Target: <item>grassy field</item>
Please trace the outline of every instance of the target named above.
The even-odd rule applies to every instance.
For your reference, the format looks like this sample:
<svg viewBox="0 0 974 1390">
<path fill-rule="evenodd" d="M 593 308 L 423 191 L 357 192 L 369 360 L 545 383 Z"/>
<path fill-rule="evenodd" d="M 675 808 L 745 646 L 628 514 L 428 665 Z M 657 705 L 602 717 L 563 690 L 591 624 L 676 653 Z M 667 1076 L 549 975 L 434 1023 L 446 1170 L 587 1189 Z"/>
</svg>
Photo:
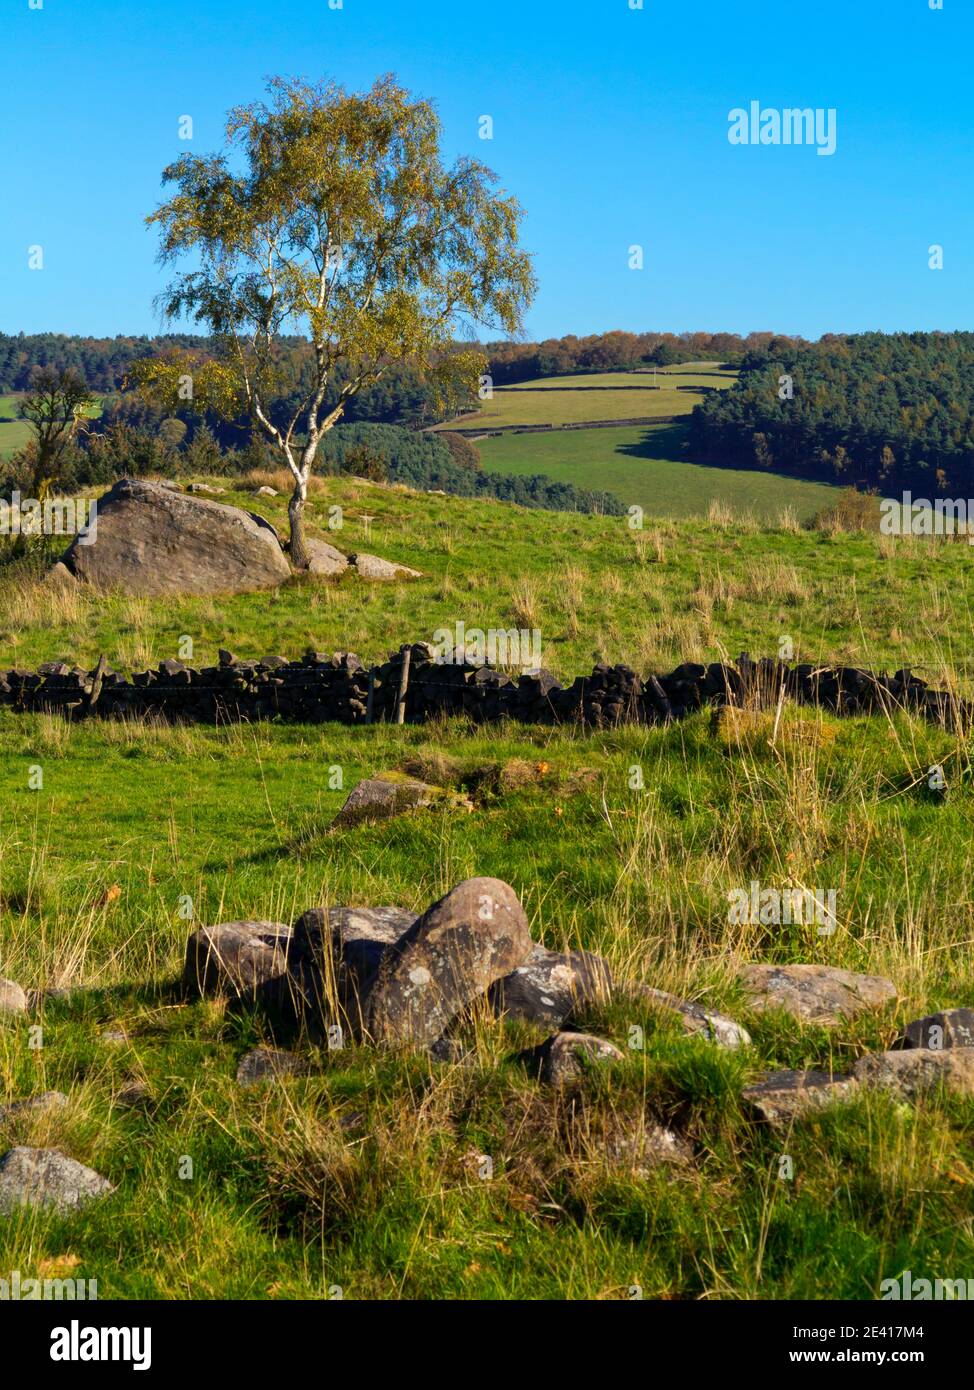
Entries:
<svg viewBox="0 0 974 1390">
<path fill-rule="evenodd" d="M 689 364 L 687 368 L 669 368 L 658 372 L 654 390 L 652 373 L 609 373 L 540 378 L 513 386 L 495 388 L 493 400 L 486 402 L 483 410 L 454 422 L 466 429 L 482 426 L 487 429 L 505 426 L 535 424 L 559 424 L 688 414 L 707 389 L 722 389 L 734 383 L 735 373 L 717 371 L 717 364 Z"/>
<path fill-rule="evenodd" d="M 18 418 L 17 411 L 20 394 L 0 395 L 0 458 L 8 457 L 24 446 L 30 437 L 31 431 L 27 422 Z"/>
<path fill-rule="evenodd" d="M 0 1142 L 54 1146 L 92 1165 L 120 1187 L 114 1199 L 71 1218 L 27 1214 L 4 1221 L 1 1258 L 25 1277 L 60 1267 L 99 1281 L 100 1297 L 328 1297 L 338 1285 L 346 1298 L 624 1298 L 635 1283 L 647 1298 L 869 1298 L 904 1267 L 930 1275 L 968 1269 L 974 1256 L 973 1105 L 932 1099 L 914 1109 L 874 1095 L 798 1126 L 785 1140 L 796 1181 L 776 1179 L 782 1141 L 746 1118 L 738 1090 L 764 1070 L 790 1066 L 836 1068 L 892 1040 L 902 1022 L 939 1005 L 970 1003 L 970 782 L 942 806 L 907 788 L 911 772 L 934 761 L 966 768 L 966 751 L 926 728 L 812 720 L 778 742 L 728 748 L 700 717 L 679 728 L 578 740 L 568 732 L 475 733 L 461 725 L 433 730 L 69 728 L 52 720 L 0 718 L 3 971 L 30 984 L 86 987 L 44 1011 L 42 1047 L 23 1022 L 0 1025 L 0 1100 L 52 1088 L 69 1094 L 66 1110 L 2 1123 Z M 174 987 L 189 927 L 177 907 L 189 895 L 199 922 L 251 916 L 288 921 L 310 904 L 395 902 L 418 910 L 458 879 L 478 872 L 507 878 L 523 897 L 537 940 L 606 951 L 621 978 L 641 978 L 728 1011 L 751 1029 L 754 1046 L 732 1055 L 676 1033 L 649 1010 L 621 1003 L 591 1011 L 581 1022 L 624 1046 L 634 1023 L 645 1030 L 646 1049 L 582 1085 L 584 1122 L 530 1078 L 517 1056 L 541 1031 L 477 1019 L 467 1029 L 477 1060 L 464 1068 L 355 1049 L 311 1054 L 315 1074 L 253 1092 L 235 1087 L 234 1066 L 247 1047 L 271 1038 L 260 1018 L 184 1001 Z M 831 1031 L 748 1013 L 733 979 L 736 963 L 749 959 L 811 959 L 889 974 L 902 991 L 896 1009 Z M 341 765 L 347 781 L 392 764 L 456 783 L 513 759 L 547 766 L 539 785 L 488 800 L 458 819 L 425 813 L 329 838 L 323 832 L 342 795 L 327 790 L 326 767 Z M 835 885 L 843 926 L 827 945 L 813 935 L 726 926 L 726 889 L 754 878 Z M 688 1170 L 639 1177 L 608 1158 L 597 1137 L 606 1128 L 637 1125 L 647 1111 L 680 1125 L 696 1152 Z M 44 791 L 27 791 L 28 765 L 45 768 Z M 630 767 L 645 768 L 646 793 L 626 789 Z M 125 1106 L 124 1091 L 136 1081 L 147 1089 L 141 1106 Z M 482 1154 L 495 1164 L 489 1183 L 476 1176 Z"/>
<path fill-rule="evenodd" d="M 18 417 L 18 405 L 24 393 L 0 394 L 0 459 L 8 457 L 26 445 L 32 434 L 31 428 L 28 423 Z M 94 403 L 87 413 L 90 418 L 96 418 L 101 412 L 101 397 L 97 397 Z"/>
<path fill-rule="evenodd" d="M 366 550 L 418 568 L 425 577 L 404 585 L 364 584 L 351 574 L 331 584 L 298 579 L 267 595 L 153 600 L 79 592 L 61 596 L 13 569 L 0 569 L 0 663 L 27 665 L 67 656 L 93 663 L 101 652 L 121 667 L 140 669 L 175 654 L 181 637 L 192 636 L 198 660 L 213 661 L 220 645 L 232 647 L 241 655 L 299 654 L 307 647 L 356 650 L 364 660 L 380 657 L 406 639 L 424 639 L 461 617 L 470 628 L 538 627 L 542 634 L 545 662 L 559 676 L 572 677 L 598 660 L 625 661 L 638 670 L 670 668 L 682 660 L 777 652 L 780 637 L 789 636 L 800 659 L 839 659 L 893 669 L 907 663 L 931 677 L 974 677 L 971 640 L 974 591 L 969 546 L 944 540 L 834 534 L 800 529 L 791 518 L 762 524 L 719 511 L 710 518 L 650 521 L 642 530 L 629 530 L 626 519 L 528 510 L 511 505 L 437 496 L 350 479 L 318 479 L 309 503 L 309 530 L 351 552 Z M 261 512 L 286 535 L 286 497 L 260 498 L 247 491 L 228 491 L 224 499 Z M 331 532 L 324 523 L 333 505 L 342 507 L 343 529 Z"/>
<path fill-rule="evenodd" d="M 628 504 L 639 504 L 650 517 L 682 517 L 705 516 L 712 504 L 754 514 L 757 519 L 772 520 L 789 508 L 801 520 L 807 520 L 833 501 L 836 491 L 829 486 L 757 470 L 726 469 L 688 462 L 684 456 L 685 429 L 678 425 L 659 425 L 497 436 L 477 442 L 485 470 L 527 476 L 539 473 L 581 487 L 610 491 Z"/>
<path fill-rule="evenodd" d="M 71 726 L 56 718 L 0 713 L 0 973 L 31 987 L 84 986 L 44 1010 L 41 1047 L 25 1019 L 0 1024 L 0 1103 L 51 1088 L 68 1093 L 67 1109 L 0 1122 L 0 1142 L 57 1146 L 119 1185 L 114 1198 L 70 1218 L 27 1212 L 3 1221 L 0 1268 L 98 1278 L 100 1296 L 291 1298 L 499 1298 L 625 1298 L 636 1283 L 646 1298 L 874 1298 L 884 1277 L 965 1275 L 974 1260 L 974 1106 L 936 1096 L 914 1107 L 870 1094 L 775 1136 L 749 1120 L 738 1097 L 744 1083 L 775 1067 L 843 1067 L 934 1007 L 971 1003 L 973 781 L 967 742 L 907 718 L 845 720 L 789 709 L 731 727 L 702 714 L 673 727 L 583 735 L 572 729 L 475 729 L 460 721 L 429 728 Z M 312 493 L 315 519 L 340 502 L 346 526 L 330 540 L 413 563 L 425 578 L 388 586 L 296 580 L 273 595 L 171 602 L 54 594 L 23 570 L 0 568 L 0 667 L 61 655 L 145 667 L 192 634 L 200 663 L 227 644 L 242 656 L 351 646 L 369 658 L 445 624 L 540 626 L 550 667 L 569 676 L 600 656 L 645 667 L 727 651 L 773 652 L 786 632 L 803 654 L 902 664 L 969 685 L 972 584 L 968 546 L 819 533 L 721 518 L 663 522 L 637 534 L 615 519 L 558 515 L 329 479 Z M 637 1024 L 647 1043 L 611 1071 L 585 1077 L 573 1107 L 537 1086 L 517 1054 L 543 1034 L 477 1016 L 466 1026 L 476 1059 L 465 1067 L 356 1049 L 311 1054 L 313 1075 L 246 1092 L 233 1082 L 238 1057 L 268 1034 L 260 1017 L 184 1000 L 174 986 L 192 925 L 249 916 L 289 922 L 309 905 L 394 903 L 418 910 L 464 876 L 495 874 L 517 888 L 538 941 L 605 952 L 620 980 L 645 980 L 725 1011 L 749 1028 L 754 1046 L 727 1054 L 630 1003 L 604 1005 L 580 1021 L 623 1047 Z M 889 975 L 901 993 L 892 1009 L 828 1030 L 748 1011 L 735 978 L 739 963 L 751 960 L 811 960 Z M 472 792 L 473 813 L 425 812 L 328 836 L 330 821 L 357 777 L 393 767 Z M 753 880 L 836 889 L 839 930 L 730 926 L 726 893 Z M 694 1147 L 688 1168 L 640 1177 L 611 1157 L 599 1137 L 650 1113 L 681 1127 Z M 282 523 L 285 500 L 230 495 Z M 928 794 L 922 772 L 936 762 L 947 770 L 947 795 Z M 783 1145 L 795 1164 L 793 1182 L 776 1177 Z M 140 1106 L 123 1103 L 133 1081 L 147 1088 Z M 478 1156 L 493 1158 L 492 1180 L 478 1178 Z M 41 767 L 44 788 L 30 790 L 29 769 Z M 642 768 L 645 791 L 631 790 L 632 767 Z"/>
</svg>

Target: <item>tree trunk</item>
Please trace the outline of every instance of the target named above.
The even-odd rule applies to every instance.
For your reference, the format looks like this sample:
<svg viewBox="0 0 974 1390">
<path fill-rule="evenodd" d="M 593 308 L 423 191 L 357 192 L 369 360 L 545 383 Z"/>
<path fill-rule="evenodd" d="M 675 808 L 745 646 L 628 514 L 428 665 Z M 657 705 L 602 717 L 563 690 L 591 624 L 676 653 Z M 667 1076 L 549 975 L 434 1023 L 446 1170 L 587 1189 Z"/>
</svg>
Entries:
<svg viewBox="0 0 974 1390">
<path fill-rule="evenodd" d="M 306 484 L 297 481 L 289 503 L 288 511 L 290 530 L 290 558 L 292 566 L 296 569 L 303 570 L 307 568 L 308 558 L 305 543 L 303 516 L 307 489 Z"/>
</svg>

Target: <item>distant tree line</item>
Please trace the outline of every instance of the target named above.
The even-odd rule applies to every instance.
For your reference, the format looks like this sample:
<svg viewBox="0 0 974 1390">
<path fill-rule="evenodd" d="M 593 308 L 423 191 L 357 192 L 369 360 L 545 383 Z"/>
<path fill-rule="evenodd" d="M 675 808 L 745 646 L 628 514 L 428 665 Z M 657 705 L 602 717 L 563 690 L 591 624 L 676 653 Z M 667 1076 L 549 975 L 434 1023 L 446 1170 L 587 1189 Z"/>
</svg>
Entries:
<svg viewBox="0 0 974 1390">
<path fill-rule="evenodd" d="M 579 337 L 571 335 L 538 343 L 499 342 L 486 344 L 485 349 L 495 386 L 538 378 L 584 372 L 601 372 L 640 369 L 651 365 L 668 366 L 693 361 L 709 361 L 733 365 L 750 353 L 765 351 L 772 346 L 777 350 L 789 350 L 802 341 L 769 333 L 752 333 L 745 337 L 729 333 L 639 333 L 613 331 L 606 333 Z"/>
<path fill-rule="evenodd" d="M 726 390 L 708 395 L 693 411 L 690 422 L 690 450 L 701 461 L 760 467 L 867 488 L 906 488 L 974 497 L 974 332 L 827 335 L 815 343 L 799 343 L 784 351 L 781 341 L 745 355 L 737 383 Z"/>
<path fill-rule="evenodd" d="M 724 332 L 670 333 L 614 331 L 580 337 L 571 335 L 538 343 L 498 341 L 482 345 L 495 385 L 554 375 L 621 370 L 702 360 L 733 364 L 756 352 L 788 350 L 803 341 L 766 332 L 743 336 Z M 147 337 L 88 338 L 49 333 L 0 335 L 0 392 L 28 390 L 34 366 L 71 367 L 81 374 L 91 390 L 100 393 L 120 391 L 134 362 L 148 356 L 166 353 L 176 348 L 205 352 L 210 339 L 200 335 L 176 334 Z M 434 385 L 407 366 L 391 370 L 373 389 L 348 402 L 346 418 L 412 425 L 436 423 L 446 412 L 436 403 Z M 310 371 L 310 346 L 303 338 L 283 338 L 280 367 L 295 393 Z M 343 380 L 339 373 L 333 386 L 336 399 Z"/>
</svg>

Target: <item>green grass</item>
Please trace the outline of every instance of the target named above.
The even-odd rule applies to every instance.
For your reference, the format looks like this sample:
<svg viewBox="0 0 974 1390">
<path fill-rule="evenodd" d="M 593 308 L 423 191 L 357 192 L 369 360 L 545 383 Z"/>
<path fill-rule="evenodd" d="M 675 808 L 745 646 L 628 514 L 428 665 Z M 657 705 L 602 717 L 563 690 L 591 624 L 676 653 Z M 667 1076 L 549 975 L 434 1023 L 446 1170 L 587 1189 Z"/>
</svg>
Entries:
<svg viewBox="0 0 974 1390">
<path fill-rule="evenodd" d="M 963 1275 L 974 1258 L 974 1108 L 936 1096 L 914 1107 L 873 1095 L 797 1126 L 784 1140 L 751 1123 L 738 1101 L 744 1083 L 775 1067 L 843 1067 L 893 1040 L 903 1022 L 941 1006 L 971 1005 L 973 779 L 967 741 L 907 718 L 841 720 L 786 708 L 776 729 L 771 715 L 718 724 L 706 713 L 672 727 L 583 734 L 571 728 L 244 726 L 219 729 L 80 723 L 0 711 L 0 973 L 30 987 L 80 985 L 83 991 L 46 1008 L 40 1044 L 27 1019 L 0 1024 L 0 1103 L 54 1087 L 70 1096 L 65 1111 L 4 1122 L 0 1142 L 58 1146 L 119 1184 L 116 1197 L 68 1219 L 30 1212 L 0 1222 L 0 1271 L 98 1278 L 100 1297 L 327 1297 L 336 1285 L 355 1298 L 622 1298 L 637 1283 L 647 1298 L 874 1298 L 883 1278 Z M 601 657 L 645 669 L 724 651 L 774 652 L 789 633 L 799 654 L 914 667 L 970 687 L 972 579 L 967 545 L 818 533 L 725 518 L 660 521 L 634 534 L 622 520 L 535 512 L 329 478 L 312 493 L 312 527 L 349 550 L 366 548 L 421 568 L 424 579 L 392 585 L 295 580 L 275 594 L 173 601 L 52 592 L 23 565 L 0 567 L 0 668 L 61 656 L 141 667 L 175 654 L 180 636 L 192 634 L 199 663 L 227 644 L 242 655 L 353 647 L 367 660 L 444 625 L 540 627 L 549 665 L 567 677 Z M 192 925 L 241 917 L 291 921 L 309 905 L 395 903 L 418 911 L 464 876 L 501 876 L 519 891 L 537 941 L 604 952 L 620 980 L 643 980 L 726 1011 L 750 1029 L 753 1047 L 723 1054 L 628 1001 L 597 1008 L 580 1021 L 625 1048 L 634 1024 L 645 1029 L 646 1049 L 581 1083 L 582 1107 L 557 1101 L 528 1075 L 517 1055 L 542 1033 L 477 1017 L 468 1027 L 476 1063 L 456 1068 L 354 1048 L 310 1055 L 314 1074 L 252 1092 L 234 1086 L 239 1055 L 270 1034 L 262 1017 L 184 1000 L 175 985 Z M 798 959 L 889 975 L 901 993 L 894 1008 L 827 1030 L 748 1011 L 735 978 L 740 961 Z M 329 836 L 326 827 L 359 777 L 393 767 L 472 794 L 474 812 L 427 811 Z M 838 932 L 729 925 L 726 893 L 753 880 L 836 889 Z M 649 1114 L 680 1126 L 695 1147 L 689 1170 L 638 1177 L 608 1158 L 595 1137 L 609 1127 L 629 1132 Z M 283 525 L 284 500 L 228 494 Z M 146 1107 L 124 1108 L 118 1095 L 134 1079 L 149 1087 Z M 925 770 L 945 768 L 946 795 L 927 792 Z M 343 531 L 323 528 L 331 504 L 344 507 Z M 794 1181 L 777 1179 L 781 1152 L 794 1159 Z M 493 1180 L 476 1177 L 477 1157 L 493 1158 Z M 121 1027 L 129 1041 L 112 1045 L 101 1034 Z"/>
<path fill-rule="evenodd" d="M 601 421 L 686 414 L 700 401 L 705 389 L 724 389 L 735 381 L 734 373 L 718 373 L 716 364 L 691 364 L 686 368 L 672 368 L 658 372 L 654 390 L 652 373 L 609 373 L 540 378 L 513 386 L 495 388 L 493 399 L 485 404 L 483 410 L 454 422 L 466 429 L 482 426 L 486 429 L 515 425 L 538 424 L 560 425 L 585 421 Z"/>
<path fill-rule="evenodd" d="M 86 991 L 46 1009 L 41 1048 L 24 1021 L 0 1026 L 0 1100 L 54 1087 L 70 1095 L 66 1111 L 4 1124 L 0 1141 L 54 1145 L 90 1163 L 120 1186 L 112 1201 L 71 1218 L 25 1213 L 0 1227 L 0 1264 L 30 1277 L 50 1261 L 74 1260 L 73 1276 L 97 1279 L 103 1297 L 324 1297 L 338 1284 L 346 1297 L 621 1298 L 634 1283 L 649 1297 L 875 1298 L 880 1280 L 907 1268 L 930 1275 L 965 1270 L 974 1254 L 973 1108 L 933 1099 L 914 1109 L 874 1096 L 795 1128 L 786 1141 L 796 1180 L 776 1179 L 782 1141 L 748 1122 L 737 1095 L 760 1070 L 799 1064 L 839 1068 L 864 1051 L 889 1043 L 902 1021 L 938 1004 L 970 1003 L 970 784 L 960 781 L 945 804 L 904 789 L 903 769 L 958 757 L 951 739 L 911 723 L 813 721 L 778 746 L 726 746 L 701 716 L 673 730 L 628 730 L 593 740 L 545 730 L 271 728 L 216 730 L 78 727 L 7 714 L 0 719 L 0 889 L 5 971 L 31 985 L 82 984 Z M 467 1069 L 377 1056 L 361 1048 L 311 1055 L 316 1075 L 249 1093 L 234 1087 L 236 1059 L 266 1033 L 261 1018 L 183 1001 L 174 987 L 189 926 L 177 910 L 188 894 L 199 922 L 251 915 L 287 921 L 309 904 L 397 902 L 417 910 L 465 874 L 506 877 L 522 895 L 537 940 L 605 950 L 621 978 L 645 978 L 728 1010 L 751 1028 L 755 1045 L 739 1056 L 719 1053 L 629 1003 L 598 1009 L 583 1021 L 624 1046 L 634 1023 L 644 1028 L 647 1044 L 611 1074 L 585 1080 L 583 1118 L 537 1086 L 516 1058 L 535 1031 L 481 1021 L 472 1025 L 478 1061 Z M 732 979 L 736 959 L 798 957 L 889 973 L 902 990 L 896 1010 L 830 1031 L 748 1014 Z M 507 758 L 548 764 L 537 786 L 482 801 L 471 815 L 423 813 L 329 838 L 323 833 L 342 796 L 328 789 L 327 768 L 342 766 L 346 781 L 394 764 L 459 784 Z M 832 940 L 726 926 L 726 888 L 751 877 L 778 883 L 785 874 L 837 886 L 842 928 Z M 690 1171 L 639 1178 L 605 1159 L 592 1136 L 606 1127 L 632 1128 L 646 1112 L 681 1124 L 696 1148 Z M 148 1107 L 128 1111 L 117 1096 L 134 1079 L 148 1084 Z M 632 764 L 645 767 L 647 792 L 627 790 Z M 44 767 L 44 790 L 28 791 L 27 766 Z M 477 1179 L 476 1157 L 493 1157 L 493 1180 Z M 107 1028 L 124 1028 L 127 1044 L 101 1041 Z M 910 853 L 910 897 L 903 896 L 904 854 Z"/>
<path fill-rule="evenodd" d="M 484 469 L 494 472 L 528 476 L 539 473 L 579 487 L 609 491 L 629 505 L 640 505 L 649 516 L 676 517 L 705 516 L 712 504 L 752 513 L 757 519 L 773 519 L 789 507 L 800 520 L 808 519 L 834 500 L 835 488 L 763 471 L 721 468 L 688 462 L 684 456 L 685 428 L 674 424 L 497 436 L 477 441 Z"/>
<path fill-rule="evenodd" d="M 908 663 L 929 677 L 974 677 L 971 641 L 974 586 L 969 547 L 947 541 L 830 534 L 725 518 L 648 522 L 643 531 L 630 531 L 625 518 L 532 511 L 505 504 L 436 496 L 346 479 L 324 479 L 311 495 L 308 528 L 350 552 L 368 550 L 422 570 L 423 579 L 393 584 L 367 584 L 352 573 L 336 583 L 297 579 L 268 594 L 156 600 L 82 592 L 60 595 L 13 568 L 0 569 L 0 666 L 69 657 L 93 664 L 101 652 L 123 669 L 142 669 L 176 653 L 182 636 L 192 637 L 197 662 L 215 661 L 219 646 L 229 646 L 240 655 L 299 654 L 307 647 L 356 650 L 363 660 L 382 658 L 405 639 L 431 639 L 436 629 L 463 620 L 469 628 L 538 627 L 547 666 L 566 679 L 589 669 L 595 660 L 624 661 L 640 671 L 670 668 L 682 660 L 777 652 L 781 638 L 789 637 L 800 660 L 839 659 L 893 669 Z M 259 510 L 286 534 L 286 499 L 229 491 L 224 500 Z M 333 504 L 343 508 L 344 529 L 330 532 L 324 523 Z"/>
</svg>

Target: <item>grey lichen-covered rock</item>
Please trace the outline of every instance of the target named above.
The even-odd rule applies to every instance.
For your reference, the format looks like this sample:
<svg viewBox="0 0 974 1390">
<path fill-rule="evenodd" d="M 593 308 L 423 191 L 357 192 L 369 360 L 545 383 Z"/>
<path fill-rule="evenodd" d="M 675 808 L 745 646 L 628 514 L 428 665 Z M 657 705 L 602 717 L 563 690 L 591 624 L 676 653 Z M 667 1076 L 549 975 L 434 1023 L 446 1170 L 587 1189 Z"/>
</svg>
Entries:
<svg viewBox="0 0 974 1390">
<path fill-rule="evenodd" d="M 895 1001 L 897 994 L 893 983 L 882 977 L 861 974 L 833 967 L 813 964 L 774 965 L 750 964 L 741 971 L 741 979 L 751 1008 L 757 1011 L 780 1009 L 805 1022 L 826 1025 L 837 1024 L 870 1008 L 878 1008 Z"/>
<path fill-rule="evenodd" d="M 395 817 L 407 811 L 431 805 L 440 789 L 412 779 L 389 780 L 377 777 L 362 780 L 353 788 L 331 825 L 331 831 L 352 828 L 362 823 Z"/>
<path fill-rule="evenodd" d="M 69 1211 L 110 1194 L 115 1190 L 112 1184 L 98 1173 L 57 1150 L 17 1147 L 9 1150 L 0 1160 L 0 1213 L 8 1214 L 23 1205 L 54 1208 L 59 1211 Z"/>
<path fill-rule="evenodd" d="M 607 964 L 601 957 L 587 951 L 554 952 L 536 944 L 525 962 L 491 987 L 489 998 L 495 1013 L 499 1016 L 558 1026 L 567 1021 L 583 1006 L 607 998 L 612 990 L 611 973 Z"/>
<path fill-rule="evenodd" d="M 421 572 L 399 563 L 391 562 L 367 553 L 358 553 L 350 558 L 358 573 L 364 579 L 375 581 L 386 581 L 422 577 Z"/>
<path fill-rule="evenodd" d="M 588 1065 L 622 1060 L 624 1055 L 614 1044 L 591 1034 L 571 1032 L 560 1032 L 545 1042 L 539 1052 L 539 1075 L 542 1082 L 556 1087 L 583 1076 Z"/>
<path fill-rule="evenodd" d="M 888 1091 L 905 1099 L 911 1100 L 942 1088 L 953 1095 L 974 1096 L 974 1047 L 956 1046 L 939 1050 L 915 1048 L 868 1054 L 853 1064 L 852 1071 L 854 1078 L 863 1085 Z"/>
<path fill-rule="evenodd" d="M 261 1046 L 247 1053 L 241 1058 L 236 1071 L 236 1081 L 242 1087 L 249 1087 L 290 1075 L 306 1074 L 309 1069 L 306 1060 L 296 1054 L 264 1046 Z"/>
<path fill-rule="evenodd" d="M 17 1014 L 26 1013 L 28 1008 L 28 998 L 26 993 L 19 984 L 11 980 L 0 978 L 0 1017 L 4 1014 Z"/>
<path fill-rule="evenodd" d="M 943 1011 L 910 1022 L 905 1027 L 901 1045 L 906 1048 L 925 1048 L 935 1050 L 957 1047 L 974 1047 L 974 1009 L 958 1008 Z"/>
<path fill-rule="evenodd" d="M 375 1042 L 384 1046 L 415 1045 L 425 1047 L 437 1040 L 457 1013 L 526 960 L 532 949 L 527 919 L 513 888 L 498 879 L 479 877 L 465 880 L 431 906 L 384 955 L 367 1001 L 366 1018 L 368 1032 Z"/>
<path fill-rule="evenodd" d="M 100 589 L 122 588 L 125 592 L 144 595 L 192 594 L 199 595 L 252 591 L 279 586 L 290 577 L 290 568 L 272 527 L 239 508 L 176 492 L 152 482 L 122 479 L 99 502 L 96 537 L 91 545 L 75 540 L 62 559 L 70 573 Z"/>
<path fill-rule="evenodd" d="M 392 906 L 369 908 L 342 907 L 309 909 L 295 923 L 291 939 L 287 971 L 259 988 L 258 1001 L 288 1023 L 300 1023 L 314 1038 L 321 1038 L 337 1026 L 358 1036 L 362 1032 L 364 1000 L 384 954 L 417 921 L 417 914 Z"/>
<path fill-rule="evenodd" d="M 786 1126 L 796 1120 L 833 1104 L 853 1098 L 857 1089 L 857 1082 L 852 1078 L 814 1070 L 789 1071 L 784 1070 L 771 1073 L 742 1092 L 742 1100 L 759 1118 L 775 1126 Z"/>
<path fill-rule="evenodd" d="M 640 984 L 630 987 L 630 992 L 654 1006 L 677 1015 L 685 1032 L 692 1035 L 701 1036 L 721 1047 L 734 1048 L 751 1045 L 750 1034 L 733 1020 L 700 1004 L 685 1000 L 664 991 Z"/>
<path fill-rule="evenodd" d="M 195 995 L 224 995 L 234 998 L 256 998 L 258 990 L 286 970 L 291 929 L 284 924 L 265 921 L 236 921 L 199 929 L 188 940 L 183 979 L 185 987 Z"/>
<path fill-rule="evenodd" d="M 352 828 L 363 823 L 392 818 L 412 810 L 439 806 L 465 812 L 473 809 L 471 801 L 456 792 L 403 776 L 386 775 L 362 780 L 354 787 L 329 828 L 332 831 Z"/>
<path fill-rule="evenodd" d="M 305 541 L 305 549 L 307 557 L 307 571 L 314 575 L 330 577 L 341 575 L 349 568 L 348 557 L 329 543 L 316 538 L 310 538 Z"/>
<path fill-rule="evenodd" d="M 48 1091 L 0 1106 L 0 1123 L 20 1118 L 26 1115 L 53 1111 L 67 1106 L 68 1100 L 66 1095 L 58 1091 Z"/>
</svg>

